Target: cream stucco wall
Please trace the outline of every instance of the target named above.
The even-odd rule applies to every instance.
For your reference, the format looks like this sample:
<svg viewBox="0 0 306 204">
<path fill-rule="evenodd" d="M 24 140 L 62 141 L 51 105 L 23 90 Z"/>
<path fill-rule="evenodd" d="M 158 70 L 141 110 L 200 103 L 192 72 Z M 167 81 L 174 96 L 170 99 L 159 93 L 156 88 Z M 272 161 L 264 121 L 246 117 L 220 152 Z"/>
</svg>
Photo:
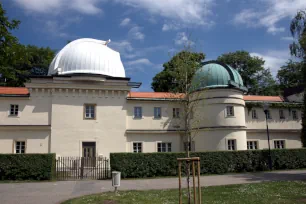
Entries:
<svg viewBox="0 0 306 204">
<path fill-rule="evenodd" d="M 180 152 L 182 151 L 181 147 L 182 147 L 181 143 L 182 143 L 181 137 L 179 133 L 139 133 L 141 134 L 134 133 L 130 133 L 125 136 L 127 137 L 126 150 L 128 152 L 133 152 L 133 142 L 141 142 L 143 147 L 143 152 L 157 152 L 157 144 L 158 142 L 162 142 L 171 143 L 172 152 Z"/>
<path fill-rule="evenodd" d="M 301 128 L 301 111 L 300 109 L 296 109 L 298 117 L 298 120 L 293 120 L 292 115 L 292 113 L 287 108 L 283 109 L 284 113 L 285 119 L 280 119 L 279 113 L 279 109 L 277 108 L 270 108 L 270 112 L 272 119 L 268 119 L 269 128 L 272 129 L 283 129 L 296 130 L 300 130 Z M 245 112 L 246 124 L 248 129 L 264 129 L 266 128 L 265 113 L 264 113 L 262 108 L 252 108 L 255 109 L 258 117 L 258 119 L 252 119 L 252 114 L 251 109 L 249 112 L 247 108 L 246 107 Z"/>
<path fill-rule="evenodd" d="M 36 129 L 23 129 L 19 127 L 20 128 L 16 127 L 12 128 L 0 128 L 0 153 L 14 153 L 14 142 L 17 141 L 25 141 L 26 143 L 26 153 L 47 153 L 49 152 L 49 148 L 50 130 L 44 129 L 46 130 Z"/>
<path fill-rule="evenodd" d="M 300 132 L 271 132 L 270 130 L 270 145 L 271 149 L 274 149 L 274 140 L 285 140 L 285 148 L 301 148 L 302 144 L 301 143 L 300 136 Z M 268 148 L 268 144 L 267 133 L 264 131 L 260 131 L 262 132 L 247 132 L 247 140 L 250 141 L 257 141 L 258 143 L 258 148 L 261 149 L 266 149 Z"/>
</svg>

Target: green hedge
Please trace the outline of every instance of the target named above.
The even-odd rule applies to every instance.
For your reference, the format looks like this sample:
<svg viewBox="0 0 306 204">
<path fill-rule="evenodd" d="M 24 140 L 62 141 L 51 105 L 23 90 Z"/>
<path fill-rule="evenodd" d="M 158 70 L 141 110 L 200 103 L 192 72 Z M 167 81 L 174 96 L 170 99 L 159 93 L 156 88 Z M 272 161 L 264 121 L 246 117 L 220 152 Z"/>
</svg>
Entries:
<svg viewBox="0 0 306 204">
<path fill-rule="evenodd" d="M 187 155 L 184 153 L 110 153 L 110 160 L 112 171 L 120 171 L 123 178 L 140 178 L 147 177 L 170 176 L 176 176 L 178 167 L 177 158 L 183 158 Z M 226 151 L 204 152 L 195 152 L 191 153 L 191 157 L 200 157 L 201 165 L 201 174 L 220 174 L 238 172 L 251 172 L 268 170 L 268 150 L 256 150 L 252 151 Z M 284 149 L 280 150 L 271 150 L 273 170 L 306 168 L 306 149 Z"/>
<path fill-rule="evenodd" d="M 53 180 L 55 173 L 55 154 L 0 154 L 0 180 Z"/>
</svg>

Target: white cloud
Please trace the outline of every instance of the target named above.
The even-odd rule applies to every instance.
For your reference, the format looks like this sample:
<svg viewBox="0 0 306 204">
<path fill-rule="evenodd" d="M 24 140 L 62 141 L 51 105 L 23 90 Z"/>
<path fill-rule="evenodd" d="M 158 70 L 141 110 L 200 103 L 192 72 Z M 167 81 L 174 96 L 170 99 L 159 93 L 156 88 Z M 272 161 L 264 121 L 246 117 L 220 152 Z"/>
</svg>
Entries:
<svg viewBox="0 0 306 204">
<path fill-rule="evenodd" d="M 287 41 L 291 41 L 291 42 L 296 40 L 292 37 L 281 37 L 281 40 Z"/>
<path fill-rule="evenodd" d="M 273 50 L 271 51 L 260 53 L 254 52 L 249 54 L 252 56 L 256 56 L 264 59 L 265 60 L 265 64 L 264 66 L 265 68 L 269 68 L 271 72 L 274 77 L 277 75 L 277 72 L 281 66 L 285 65 L 285 64 L 288 60 L 288 59 L 292 58 L 290 55 L 289 51 L 277 51 Z"/>
<path fill-rule="evenodd" d="M 145 36 L 141 31 L 143 29 L 138 26 L 135 26 L 131 28 L 128 33 L 129 37 L 136 40 L 142 40 L 146 37 Z"/>
<path fill-rule="evenodd" d="M 184 32 L 181 32 L 177 33 L 176 39 L 174 41 L 176 45 L 179 45 L 190 46 L 194 45 L 194 42 L 190 40 L 186 33 Z"/>
<path fill-rule="evenodd" d="M 266 27 L 268 33 L 274 34 L 284 32 L 285 28 L 277 25 L 280 21 L 286 18 L 293 18 L 297 11 L 301 9 L 306 7 L 306 0 L 258 0 L 253 2 L 262 5 L 256 9 L 244 9 L 234 17 L 234 23 L 239 24 L 244 24 L 250 27 Z M 250 8 L 257 7 L 250 2 Z"/>
<path fill-rule="evenodd" d="M 57 37 L 66 38 L 74 38 L 78 36 L 72 35 L 64 31 L 67 27 L 74 23 L 77 23 L 81 21 L 82 19 L 81 17 L 75 16 L 77 17 L 67 18 L 61 22 L 59 22 L 55 20 L 48 20 L 44 22 L 44 27 L 46 28 L 41 30 L 48 32 L 47 33 Z"/>
<path fill-rule="evenodd" d="M 32 12 L 45 13 L 53 14 L 57 14 L 61 12 L 69 10 L 73 10 L 81 13 L 88 14 L 92 15 L 100 13 L 102 10 L 96 5 L 102 0 L 12 0 L 15 2 L 21 7 L 28 11 Z"/>
<path fill-rule="evenodd" d="M 120 24 L 120 26 L 126 26 L 130 24 L 131 20 L 130 18 L 126 18 L 122 20 Z"/>
<path fill-rule="evenodd" d="M 124 64 L 127 64 L 129 66 L 140 66 L 138 65 L 143 66 L 141 65 L 149 66 L 153 65 L 152 61 L 151 63 L 149 59 L 145 58 L 143 58 L 139 59 L 130 61 L 128 61 Z"/>
<path fill-rule="evenodd" d="M 179 26 L 179 25 L 172 23 L 165 23 L 164 25 L 163 23 L 162 31 L 177 30 L 182 26 Z"/>
<path fill-rule="evenodd" d="M 147 10 L 150 14 L 159 16 L 164 17 L 167 19 L 178 21 L 186 26 L 195 25 L 204 25 L 212 23 L 208 18 L 212 13 L 211 9 L 214 4 L 214 0 L 189 0 L 188 2 L 185 0 L 126 0 L 115 0 L 119 3 L 133 7 L 139 9 L 143 9 Z"/>
</svg>

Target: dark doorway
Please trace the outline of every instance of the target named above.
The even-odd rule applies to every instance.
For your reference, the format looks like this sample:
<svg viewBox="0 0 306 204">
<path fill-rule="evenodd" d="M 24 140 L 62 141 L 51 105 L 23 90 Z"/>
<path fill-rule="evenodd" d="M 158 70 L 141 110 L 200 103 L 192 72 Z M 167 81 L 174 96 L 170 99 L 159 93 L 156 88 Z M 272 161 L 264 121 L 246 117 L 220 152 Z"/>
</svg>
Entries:
<svg viewBox="0 0 306 204">
<path fill-rule="evenodd" d="M 94 142 L 83 142 L 82 145 L 82 156 L 84 159 L 84 166 L 87 167 L 91 167 L 95 166 L 96 162 L 95 163 L 96 151 L 96 143 Z"/>
</svg>

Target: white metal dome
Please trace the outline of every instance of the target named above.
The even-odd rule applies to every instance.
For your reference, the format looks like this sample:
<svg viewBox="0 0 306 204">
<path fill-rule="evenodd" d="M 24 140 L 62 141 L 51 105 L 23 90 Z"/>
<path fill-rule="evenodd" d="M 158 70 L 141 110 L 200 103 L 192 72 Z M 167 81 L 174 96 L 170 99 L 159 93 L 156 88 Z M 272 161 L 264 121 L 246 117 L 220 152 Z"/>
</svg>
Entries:
<svg viewBox="0 0 306 204">
<path fill-rule="evenodd" d="M 125 71 L 122 63 L 120 57 L 120 53 L 113 50 L 106 45 L 111 41 L 104 41 L 87 38 L 83 38 L 71 42 L 64 47 L 54 58 L 49 66 L 48 75 L 58 74 L 60 75 L 80 73 L 99 74 L 116 77 L 125 77 Z"/>
</svg>

